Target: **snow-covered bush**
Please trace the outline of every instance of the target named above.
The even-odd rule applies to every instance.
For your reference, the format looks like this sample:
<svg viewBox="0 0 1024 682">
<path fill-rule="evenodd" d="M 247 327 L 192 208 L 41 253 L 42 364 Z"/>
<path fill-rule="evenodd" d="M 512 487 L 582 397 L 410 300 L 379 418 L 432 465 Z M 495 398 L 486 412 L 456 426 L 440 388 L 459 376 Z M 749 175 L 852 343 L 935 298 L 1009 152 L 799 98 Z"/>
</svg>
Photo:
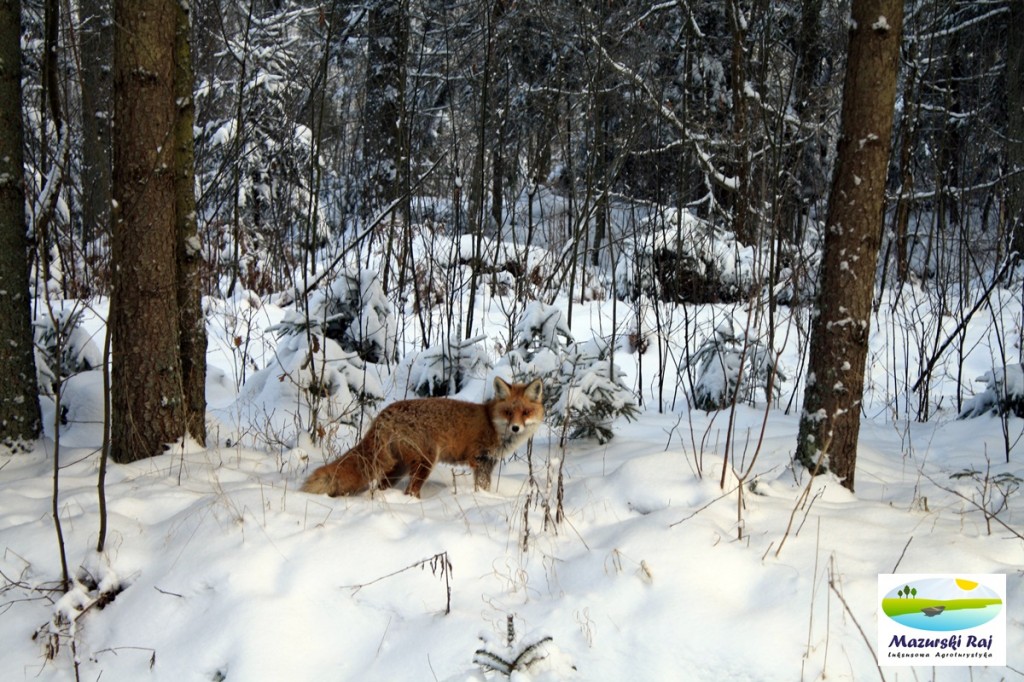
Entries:
<svg viewBox="0 0 1024 682">
<path fill-rule="evenodd" d="M 738 242 L 734 234 L 722 230 L 688 212 L 667 208 L 638 225 L 635 233 L 641 236 L 633 242 L 626 241 L 616 264 L 615 283 L 617 293 L 622 299 L 635 300 L 641 296 L 674 302 L 704 302 L 737 300 L 745 298 L 758 278 L 755 268 L 754 249 Z"/>
<path fill-rule="evenodd" d="M 430 347 L 414 356 L 410 370 L 409 386 L 419 397 L 432 397 L 452 395 L 463 389 L 468 379 L 483 376 L 491 366 L 491 362 L 481 344 L 486 338 L 486 334 L 463 341 L 452 341 L 448 343 Z"/>
<path fill-rule="evenodd" d="M 383 290 L 377 273 L 366 270 L 346 270 L 335 279 L 326 291 L 315 294 L 309 303 L 310 319 L 315 327 L 322 330 L 325 336 L 336 341 L 343 350 L 354 352 L 365 361 L 375 363 L 383 362 L 394 358 L 397 325 L 392 307 Z"/>
<path fill-rule="evenodd" d="M 638 413 L 633 394 L 622 381 L 623 374 L 611 359 L 612 350 L 607 340 L 599 339 L 579 343 L 574 342 L 561 310 L 540 302 L 530 302 L 513 333 L 513 349 L 506 358 L 516 381 L 526 381 L 540 376 L 544 384 L 544 404 L 548 421 L 560 429 L 569 438 L 595 438 L 603 444 L 613 437 L 611 423 L 620 416 L 632 420 Z"/>
<path fill-rule="evenodd" d="M 567 349 L 560 365 L 558 374 L 552 378 L 550 392 L 552 403 L 547 415 L 553 424 L 570 438 L 596 438 L 599 443 L 606 443 L 613 438 L 612 422 L 621 416 L 632 422 L 640 413 L 632 392 L 623 381 L 624 374 L 611 358 L 611 347 L 607 340 L 596 338 L 591 341 L 576 343 Z"/>
<path fill-rule="evenodd" d="M 527 360 L 531 360 L 540 352 L 546 350 L 557 354 L 562 351 L 566 344 L 571 344 L 573 339 L 562 310 L 555 306 L 546 304 L 540 301 L 532 301 L 526 306 L 522 317 L 513 330 L 513 348 Z"/>
<path fill-rule="evenodd" d="M 763 390 L 766 399 L 770 400 L 779 394 L 779 382 L 785 379 L 775 364 L 776 359 L 769 349 L 756 339 L 739 336 L 734 331 L 731 319 L 725 319 L 695 352 L 691 362 L 697 369 L 697 380 L 693 388 L 693 407 L 707 411 L 723 409 L 734 401 L 754 403 L 758 389 Z M 770 386 L 774 395 L 769 394 Z"/>
<path fill-rule="evenodd" d="M 324 424 L 356 424 L 364 407 L 378 403 L 383 399 L 384 391 L 375 375 L 355 352 L 345 351 L 339 344 L 316 331 L 307 330 L 303 316 L 291 310 L 281 323 L 272 328 L 281 335 L 274 359 L 268 366 L 252 375 L 243 387 L 231 411 L 239 416 L 243 423 L 257 424 L 265 421 L 267 431 L 282 441 L 292 442 L 301 430 L 316 436 L 323 435 Z M 274 406 L 274 412 L 267 412 L 267 406 Z"/>
<path fill-rule="evenodd" d="M 548 305 L 538 301 L 532 301 L 527 305 L 522 317 L 513 329 L 511 348 L 503 360 L 510 367 L 513 380 L 523 382 L 539 377 L 543 380 L 544 387 L 543 400 L 545 409 L 548 415 L 556 400 L 561 384 L 561 366 L 567 347 L 573 340 L 561 310 L 555 306 Z"/>
<path fill-rule="evenodd" d="M 1012 414 L 1018 417 L 1024 417 L 1024 367 L 1018 363 L 999 368 L 995 368 L 978 378 L 977 381 L 985 382 L 987 389 L 965 402 L 959 418 L 971 418 L 987 414 Z"/>
<path fill-rule="evenodd" d="M 33 321 L 38 386 L 45 395 L 53 395 L 56 383 L 81 372 L 99 368 L 102 364 L 102 353 L 87 331 L 82 328 L 81 323 L 84 308 L 72 308 L 54 312 L 53 318 L 45 311 Z"/>
</svg>

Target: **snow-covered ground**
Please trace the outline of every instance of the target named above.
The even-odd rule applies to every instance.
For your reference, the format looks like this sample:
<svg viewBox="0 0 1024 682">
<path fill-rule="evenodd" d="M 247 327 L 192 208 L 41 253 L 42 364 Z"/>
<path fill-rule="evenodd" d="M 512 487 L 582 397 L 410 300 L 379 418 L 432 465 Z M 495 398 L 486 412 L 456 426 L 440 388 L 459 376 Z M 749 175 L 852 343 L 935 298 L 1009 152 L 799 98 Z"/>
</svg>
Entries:
<svg viewBox="0 0 1024 682">
<path fill-rule="evenodd" d="M 899 325 L 883 319 L 873 335 L 869 415 L 862 427 L 855 495 L 826 475 L 813 480 L 790 464 L 798 420 L 779 409 L 737 408 L 730 430 L 729 413 L 690 412 L 681 396 L 674 410 L 657 411 L 654 346 L 642 357 L 622 351 L 615 358 L 646 401 L 638 421 L 617 423 L 612 442 L 576 441 L 560 448 L 558 433 L 542 427 L 528 457 L 522 452 L 499 468 L 491 492 L 474 492 L 468 473 L 439 465 L 416 500 L 397 490 L 333 500 L 297 492 L 305 474 L 354 440 L 354 430 L 341 427 L 327 448 L 299 441 L 258 444 L 267 415 L 290 409 L 284 401 L 260 411 L 231 409 L 244 372 L 237 325 L 263 329 L 281 320 L 280 310 L 245 297 L 213 310 L 211 321 L 211 444 L 206 450 L 191 444 L 131 465 L 110 464 L 106 488 L 109 522 L 106 553 L 94 552 L 100 521 L 96 488 L 101 409 L 96 371 L 77 376 L 67 389 L 75 423 L 62 429 L 58 507 L 70 570 L 83 584 L 64 597 L 57 590 L 61 562 L 52 517 L 53 429 L 32 453 L 0 457 L 0 680 L 74 680 L 74 659 L 83 680 L 504 680 L 477 662 L 518 661 L 519 680 L 862 680 L 880 677 L 874 656 L 878 573 L 1006 573 L 1008 668 L 881 668 L 884 680 L 998 680 L 1024 677 L 1024 517 L 1018 495 L 997 516 L 1018 534 L 985 517 L 970 501 L 999 506 L 979 476 L 950 477 L 969 469 L 1024 478 L 1024 448 L 1014 444 L 1007 465 L 1003 422 L 993 415 L 959 422 L 949 410 L 927 423 L 908 422 L 884 400 Z M 610 302 L 577 305 L 572 328 L 577 339 L 609 331 Z M 256 333 L 246 379 L 274 357 L 265 337 Z M 487 377 L 479 377 L 460 397 L 479 399 Z M 116 585 L 120 590 L 109 604 L 93 603 L 100 591 Z M 795 351 L 786 350 L 780 362 L 795 380 Z M 985 358 L 975 359 L 966 381 L 984 372 Z M 1020 437 L 1022 421 L 1009 419 L 1011 443 Z M 382 380 L 392 400 L 401 390 Z M 55 626 L 55 614 L 74 619 Z M 509 617 L 515 634 L 508 648 Z"/>
</svg>

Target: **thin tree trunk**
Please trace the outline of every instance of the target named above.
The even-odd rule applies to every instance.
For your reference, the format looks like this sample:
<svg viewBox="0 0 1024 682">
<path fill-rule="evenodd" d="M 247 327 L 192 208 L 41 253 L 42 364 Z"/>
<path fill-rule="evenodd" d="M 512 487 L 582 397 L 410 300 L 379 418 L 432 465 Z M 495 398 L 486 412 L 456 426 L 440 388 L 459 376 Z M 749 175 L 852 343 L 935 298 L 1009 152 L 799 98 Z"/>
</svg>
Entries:
<svg viewBox="0 0 1024 682">
<path fill-rule="evenodd" d="M 406 175 L 407 162 L 402 158 L 405 149 L 402 142 L 407 133 L 404 129 L 405 90 L 409 36 L 409 10 L 407 1 L 376 0 L 369 9 L 367 15 L 368 53 L 366 92 L 366 105 L 363 124 L 364 162 L 368 170 L 365 211 L 369 215 L 402 195 L 403 189 L 409 184 Z M 408 217 L 408 203 L 395 212 L 404 219 Z"/>
<path fill-rule="evenodd" d="M 109 233 L 111 204 L 111 149 L 112 83 L 110 66 L 113 56 L 112 6 L 110 0 L 82 0 L 79 5 L 80 41 L 82 67 L 81 72 L 82 119 L 82 236 L 86 243 L 99 235 Z"/>
<path fill-rule="evenodd" d="M 1018 254 L 1018 258 L 1024 257 L 1024 2 L 1010 1 L 1010 17 L 1007 28 L 1008 46 L 1006 69 L 1006 93 L 1008 113 L 1007 138 L 1007 153 L 1010 169 L 1007 198 L 1007 228 L 1012 232 L 1011 248 Z"/>
<path fill-rule="evenodd" d="M 180 351 L 186 425 L 189 436 L 205 446 L 206 434 L 206 399 L 205 395 L 207 336 L 200 291 L 201 246 L 198 233 L 196 214 L 193 125 L 194 121 L 193 78 L 190 38 L 190 19 L 188 7 L 185 3 L 175 3 L 176 13 L 174 88 L 178 108 L 175 132 L 175 155 L 174 176 L 177 266 L 177 299 L 179 310 Z"/>
</svg>

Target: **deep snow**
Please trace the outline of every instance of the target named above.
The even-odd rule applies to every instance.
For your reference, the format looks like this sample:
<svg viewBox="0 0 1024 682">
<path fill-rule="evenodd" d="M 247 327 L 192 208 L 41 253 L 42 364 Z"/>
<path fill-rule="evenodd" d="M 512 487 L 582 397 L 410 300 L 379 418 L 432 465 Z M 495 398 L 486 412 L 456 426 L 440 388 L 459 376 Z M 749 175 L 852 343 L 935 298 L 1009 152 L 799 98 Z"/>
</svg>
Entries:
<svg viewBox="0 0 1024 682">
<path fill-rule="evenodd" d="M 53 429 L 31 454 L 0 455 L 0 680 L 72 680 L 71 632 L 83 680 L 484 680 L 504 677 L 473 663 L 479 649 L 510 660 L 525 648 L 537 664 L 513 675 L 520 680 L 865 680 L 994 680 L 1024 678 L 1024 541 L 984 517 L 960 495 L 980 500 L 981 483 L 951 475 L 969 468 L 1024 477 L 1023 450 L 1016 445 L 1006 465 L 1001 420 L 991 416 L 957 422 L 949 412 L 926 423 L 912 423 L 871 402 L 861 432 L 856 495 L 825 475 L 812 481 L 790 462 L 798 420 L 778 409 L 765 410 L 737 407 L 725 488 L 720 488 L 729 414 L 688 411 L 680 398 L 674 410 L 657 411 L 650 349 L 639 374 L 636 355 L 621 352 L 615 357 L 646 400 L 637 422 L 616 424 L 616 438 L 606 445 L 580 440 L 560 449 L 558 434 L 542 427 L 531 449 L 503 463 L 491 492 L 473 492 L 471 475 L 437 466 L 418 501 L 396 490 L 335 500 L 297 492 L 306 473 L 353 442 L 353 429 L 338 429 L 329 447 L 264 439 L 266 415 L 289 409 L 284 401 L 246 412 L 233 403 L 243 369 L 228 341 L 245 312 L 257 331 L 280 321 L 281 311 L 250 297 L 211 306 L 211 447 L 187 444 L 150 460 L 110 467 L 106 485 L 110 530 L 104 555 L 94 553 L 99 523 L 96 488 L 101 386 L 94 371 L 74 377 L 65 396 L 76 421 L 61 431 L 59 508 L 71 572 L 124 589 L 106 607 L 87 606 L 98 592 L 82 586 L 60 601 L 57 542 L 51 517 Z M 872 650 L 878 616 L 877 573 L 1006 573 L 1008 668 L 877 668 Z M 609 328 L 606 302 L 577 305 L 573 333 Z M 873 334 L 873 359 L 886 357 L 896 325 L 882 322 Z M 998 517 L 1020 533 L 1024 526 L 1017 496 Z M 272 341 L 256 333 L 253 367 L 269 363 Z M 57 640 L 47 636 L 56 612 L 78 618 Z M 564 467 L 564 518 L 556 523 L 558 467 Z M 892 370 L 877 363 L 868 368 L 877 391 Z M 479 400 L 486 378 L 479 377 L 460 397 Z M 508 615 L 514 618 L 513 650 L 505 649 Z M 53 661 L 43 657 L 47 641 L 61 643 Z M 1022 432 L 1022 420 L 1009 420 L 1013 435 Z M 742 508 L 736 487 L 743 474 Z M 401 391 L 387 384 L 390 400 Z"/>
</svg>

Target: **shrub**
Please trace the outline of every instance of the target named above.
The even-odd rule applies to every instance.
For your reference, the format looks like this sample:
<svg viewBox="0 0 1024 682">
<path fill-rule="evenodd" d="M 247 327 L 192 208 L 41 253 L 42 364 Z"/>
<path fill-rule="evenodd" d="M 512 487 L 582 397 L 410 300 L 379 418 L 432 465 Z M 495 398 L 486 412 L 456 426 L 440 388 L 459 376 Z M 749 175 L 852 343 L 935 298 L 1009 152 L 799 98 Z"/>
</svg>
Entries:
<svg viewBox="0 0 1024 682">
<path fill-rule="evenodd" d="M 960 419 L 977 417 L 986 414 L 997 414 L 1001 415 L 1012 414 L 1019 417 L 1024 417 L 1024 367 L 1020 364 L 1012 364 L 999 368 L 995 368 L 978 378 L 977 381 L 985 382 L 987 388 L 973 398 L 966 401 L 959 416 Z"/>
</svg>

